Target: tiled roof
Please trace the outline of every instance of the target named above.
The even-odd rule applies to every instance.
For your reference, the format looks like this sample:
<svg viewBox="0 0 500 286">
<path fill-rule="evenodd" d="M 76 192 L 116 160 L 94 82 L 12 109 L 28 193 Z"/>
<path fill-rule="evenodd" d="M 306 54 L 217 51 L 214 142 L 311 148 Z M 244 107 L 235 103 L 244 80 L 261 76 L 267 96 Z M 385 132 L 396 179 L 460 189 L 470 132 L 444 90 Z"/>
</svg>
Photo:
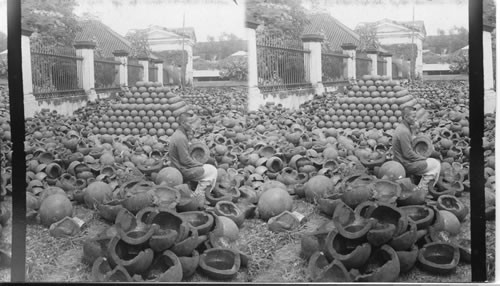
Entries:
<svg viewBox="0 0 500 286">
<path fill-rule="evenodd" d="M 129 41 L 124 37 L 120 35 L 104 24 L 102 22 L 94 20 L 79 22 L 82 29 L 75 37 L 75 41 L 82 41 L 95 40 L 102 51 L 104 57 L 109 58 L 114 57 L 112 52 L 116 50 L 123 50 L 131 52 L 131 45 Z"/>
<path fill-rule="evenodd" d="M 333 51 L 341 51 L 341 45 L 345 43 L 352 43 L 359 47 L 360 43 L 359 35 L 336 19 L 330 15 L 326 13 L 319 14 L 313 14 L 309 15 L 309 23 L 304 29 L 304 34 L 317 33 L 323 33 L 326 39 L 329 43 L 330 49 Z"/>
</svg>

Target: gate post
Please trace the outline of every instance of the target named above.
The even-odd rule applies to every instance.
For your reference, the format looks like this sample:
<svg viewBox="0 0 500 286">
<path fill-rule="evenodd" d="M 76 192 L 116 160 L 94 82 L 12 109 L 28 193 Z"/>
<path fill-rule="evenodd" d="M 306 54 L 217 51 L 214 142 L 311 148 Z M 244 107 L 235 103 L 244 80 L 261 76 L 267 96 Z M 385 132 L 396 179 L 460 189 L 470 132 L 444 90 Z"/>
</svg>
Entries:
<svg viewBox="0 0 500 286">
<path fill-rule="evenodd" d="M 128 86 L 128 52 L 124 50 L 115 50 L 113 53 L 115 60 L 121 62 L 121 64 L 119 67 L 119 85 L 122 86 Z"/>
<path fill-rule="evenodd" d="M 94 101 L 97 99 L 97 95 L 95 91 L 95 84 L 94 61 L 94 50 L 96 46 L 96 43 L 92 41 L 77 41 L 74 45 L 76 51 L 76 55 L 83 58 L 83 60 L 77 62 L 77 69 L 79 76 L 79 84 L 85 91 L 88 96 L 88 101 Z"/>
<path fill-rule="evenodd" d="M 373 75 L 377 75 L 378 68 L 377 63 L 378 65 L 377 57 L 378 51 L 375 49 L 371 49 L 366 51 L 367 55 L 367 57 L 371 59 L 371 69 L 370 74 Z"/>
<path fill-rule="evenodd" d="M 395 60 L 395 61 L 398 66 L 398 73 L 397 78 L 402 78 L 403 76 L 403 61 L 401 57 L 400 57 L 396 59 Z"/>
<path fill-rule="evenodd" d="M 23 99 L 24 105 L 24 117 L 32 117 L 37 110 L 38 103 L 33 93 L 32 73 L 31 58 L 30 35 L 34 32 L 26 28 L 21 29 L 22 40 L 21 38 L 22 58 L 23 89 L 24 95 Z"/>
<path fill-rule="evenodd" d="M 154 59 L 152 62 L 154 63 L 156 68 L 157 68 L 157 82 L 161 83 L 163 86 L 163 60 L 159 59 Z"/>
<path fill-rule="evenodd" d="M 388 53 L 383 53 L 382 55 L 386 62 L 386 75 L 389 76 L 392 81 L 392 54 Z"/>
<path fill-rule="evenodd" d="M 356 79 L 356 45 L 351 43 L 345 43 L 341 45 L 342 51 L 343 49 L 343 54 L 348 55 L 346 69 L 346 76 L 347 80 Z"/>
<path fill-rule="evenodd" d="M 483 65 L 484 87 L 484 98 L 485 104 L 484 113 L 493 113 L 496 109 L 496 94 L 494 90 L 493 62 L 492 41 L 491 33 L 495 28 L 494 26 L 484 23 L 483 26 Z"/>
<path fill-rule="evenodd" d="M 247 102 L 249 111 L 253 111 L 258 110 L 259 106 L 263 100 L 262 95 L 258 87 L 257 49 L 256 36 L 256 30 L 259 24 L 255 22 L 247 20 L 246 23 L 246 27 L 248 46 L 248 98 Z"/>
<path fill-rule="evenodd" d="M 143 57 L 138 57 L 138 60 L 139 64 L 143 66 L 143 76 L 142 81 L 148 82 L 149 80 L 149 57 L 145 56 L 141 56 Z"/>
<path fill-rule="evenodd" d="M 301 38 L 305 50 L 310 50 L 310 54 L 305 56 L 305 62 L 306 80 L 311 83 L 315 91 L 315 93 L 320 95 L 324 93 L 325 89 L 322 83 L 322 79 L 321 44 L 324 39 L 322 35 L 316 34 L 304 34 Z"/>
<path fill-rule="evenodd" d="M 411 79 L 412 77 L 412 70 L 411 63 L 411 59 L 407 59 L 407 62 L 406 60 L 408 67 L 408 71 L 409 69 L 408 74 L 408 79 Z"/>
</svg>

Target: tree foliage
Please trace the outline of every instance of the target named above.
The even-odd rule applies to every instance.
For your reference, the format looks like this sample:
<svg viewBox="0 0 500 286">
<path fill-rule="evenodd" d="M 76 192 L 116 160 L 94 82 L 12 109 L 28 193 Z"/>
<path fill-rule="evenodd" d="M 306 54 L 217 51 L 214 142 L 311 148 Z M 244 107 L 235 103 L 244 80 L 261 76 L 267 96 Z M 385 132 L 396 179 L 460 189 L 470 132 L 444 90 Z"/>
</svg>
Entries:
<svg viewBox="0 0 500 286">
<path fill-rule="evenodd" d="M 428 53 L 424 53 L 423 56 L 423 62 L 427 64 L 432 64 L 447 63 L 451 63 L 452 57 L 448 55 L 441 55 L 430 52 Z"/>
<path fill-rule="evenodd" d="M 217 42 L 215 37 L 209 37 L 207 42 L 198 42 L 194 45 L 193 50 L 193 54 L 202 58 L 210 61 L 223 59 L 238 51 L 247 51 L 247 42 L 233 34 L 224 33 L 219 36 Z"/>
<path fill-rule="evenodd" d="M 496 23 L 496 5 L 495 0 L 483 0 L 483 23 L 493 25 Z"/>
<path fill-rule="evenodd" d="M 78 24 L 77 16 L 72 12 L 77 5 L 77 0 L 23 0 L 21 7 L 21 19 L 22 25 L 35 31 L 38 35 L 36 39 L 45 45 L 56 46 L 72 46 L 74 40 L 77 33 L 81 28 Z"/>
<path fill-rule="evenodd" d="M 149 44 L 147 33 L 147 29 L 138 29 L 136 30 L 130 31 L 126 34 L 126 38 L 131 44 L 131 52 L 130 56 L 133 57 L 149 56 L 151 54 L 152 50 Z"/>
<path fill-rule="evenodd" d="M 418 48 L 416 44 L 413 44 L 413 49 L 411 43 L 407 44 L 400 44 L 384 45 L 380 46 L 396 57 L 400 57 L 402 56 L 404 60 L 412 59 L 416 59 L 418 51 Z"/>
<path fill-rule="evenodd" d="M 454 72 L 464 73 L 468 73 L 469 71 L 469 61 L 468 54 L 466 53 L 461 53 L 452 57 L 452 62 L 450 65 L 450 70 Z"/>
<path fill-rule="evenodd" d="M 231 80 L 243 81 L 247 80 L 248 72 L 248 61 L 246 56 L 232 56 L 227 58 L 220 61 L 218 67 L 219 68 L 221 77 L 230 79 Z"/>
<path fill-rule="evenodd" d="M 258 29 L 257 37 L 262 37 L 268 35 L 280 38 L 293 39 L 299 39 L 305 26 L 309 21 L 307 17 L 305 8 L 301 4 L 301 0 L 248 0 L 246 3 L 246 13 L 247 19 L 255 21 L 261 24 Z"/>
<path fill-rule="evenodd" d="M 463 27 L 456 27 L 456 26 L 448 31 L 448 34 L 445 34 L 444 30 L 438 31 L 438 35 L 434 36 L 427 36 L 423 43 L 423 49 L 428 49 L 432 52 L 438 54 L 449 54 L 454 52 L 462 48 L 468 44 L 468 30 Z"/>
<path fill-rule="evenodd" d="M 164 64 L 169 65 L 178 66 L 182 67 L 187 64 L 188 58 L 187 52 L 185 50 L 184 53 L 184 58 L 183 55 L 183 51 L 181 50 L 175 50 L 173 51 L 164 51 L 156 52 L 154 53 L 158 55 L 158 57 L 164 61 Z"/>
<path fill-rule="evenodd" d="M 375 25 L 366 24 L 365 25 L 361 25 L 357 27 L 356 27 L 355 31 L 360 37 L 360 46 L 357 48 L 361 51 L 364 52 L 371 49 L 378 49 L 380 45 L 380 43 L 377 37 L 377 31 Z"/>
<path fill-rule="evenodd" d="M 5 59 L 0 57 L 0 78 L 7 78 L 8 72 L 8 67 L 7 61 L 6 57 Z"/>
<path fill-rule="evenodd" d="M 6 78 L 8 73 L 7 56 L 5 55 L 1 56 L 0 57 L 0 78 Z M 5 33 L 1 32 L 0 33 L 0 52 L 1 52 L 7 49 L 7 36 Z"/>
<path fill-rule="evenodd" d="M 301 38 L 304 28 L 309 22 L 305 9 L 301 4 L 301 0 L 248 0 L 246 3 L 246 13 L 247 19 L 259 23 L 256 33 L 257 43 L 271 44 L 275 46 L 282 46 L 292 48 L 302 48 Z M 258 56 L 259 84 L 270 85 L 286 84 L 293 80 L 290 78 L 304 78 L 304 67 L 302 55 L 276 54 L 274 50 L 267 49 L 259 49 Z"/>
<path fill-rule="evenodd" d="M 213 70 L 218 68 L 218 62 L 216 61 L 209 61 L 202 58 L 198 58 L 193 60 L 193 69 L 196 70 Z"/>
</svg>

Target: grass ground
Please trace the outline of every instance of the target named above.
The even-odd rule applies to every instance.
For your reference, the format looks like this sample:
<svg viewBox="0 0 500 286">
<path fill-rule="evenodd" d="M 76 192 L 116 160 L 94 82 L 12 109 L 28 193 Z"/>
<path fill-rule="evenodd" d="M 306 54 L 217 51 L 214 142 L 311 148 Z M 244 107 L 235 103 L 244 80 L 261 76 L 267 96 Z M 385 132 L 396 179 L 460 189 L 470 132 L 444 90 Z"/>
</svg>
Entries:
<svg viewBox="0 0 500 286">
<path fill-rule="evenodd" d="M 329 219 L 318 211 L 317 207 L 298 198 L 294 203 L 294 210 L 306 216 L 307 220 L 296 230 L 284 233 L 274 233 L 268 230 L 266 223 L 258 219 L 246 219 L 240 230 L 240 235 L 236 245 L 251 257 L 251 261 L 247 268 L 243 268 L 231 282 L 308 282 L 307 265 L 306 261 L 299 257 L 300 249 L 300 242 L 302 234 L 313 231 Z M 85 239 L 94 236 L 105 228 L 107 224 L 91 211 L 81 206 L 75 206 L 75 216 L 86 221 L 86 225 L 80 234 L 71 238 L 54 238 L 50 236 L 48 230 L 40 225 L 29 225 L 27 232 L 27 281 L 34 282 L 63 281 L 68 282 L 91 281 L 90 267 L 81 262 L 82 246 Z M 398 282 L 432 283 L 437 282 L 443 283 L 469 282 L 471 278 L 471 264 L 460 263 L 455 273 L 447 276 L 438 276 L 424 272 L 417 267 L 408 273 L 400 275 Z M 494 255 L 494 222 L 488 222 L 488 253 Z M 193 277 L 189 278 L 186 282 L 215 282 L 209 278 L 197 272 Z M 469 216 L 462 225 L 461 236 L 470 238 L 470 227 Z M 459 199 L 469 206 L 469 196 L 466 194 Z"/>
</svg>

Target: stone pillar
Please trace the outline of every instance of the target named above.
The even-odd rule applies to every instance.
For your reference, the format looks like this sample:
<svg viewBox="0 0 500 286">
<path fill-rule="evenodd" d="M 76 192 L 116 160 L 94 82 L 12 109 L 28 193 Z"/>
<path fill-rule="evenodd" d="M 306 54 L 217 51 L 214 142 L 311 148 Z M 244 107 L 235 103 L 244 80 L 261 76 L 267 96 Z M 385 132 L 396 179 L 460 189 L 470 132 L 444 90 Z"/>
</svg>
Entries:
<svg viewBox="0 0 500 286">
<path fill-rule="evenodd" d="M 494 90 L 493 62 L 493 58 L 492 41 L 491 33 L 495 28 L 494 26 L 483 24 L 483 65 L 484 87 L 484 101 L 485 105 L 484 112 L 487 113 L 493 113 L 496 109 L 496 94 Z"/>
<path fill-rule="evenodd" d="M 94 101 L 97 99 L 97 95 L 95 91 L 95 84 L 94 61 L 94 50 L 96 46 L 96 43 L 92 41 L 77 41 L 74 45 L 76 51 L 76 55 L 83 58 L 83 60 L 77 62 L 77 68 L 79 76 L 79 86 L 84 89 L 87 95 L 89 101 Z"/>
<path fill-rule="evenodd" d="M 256 35 L 256 30 L 259 24 L 255 22 L 247 20 L 246 23 L 246 27 L 248 46 L 248 104 L 248 110 L 253 111 L 258 110 L 260 104 L 262 104 L 263 99 L 258 86 L 257 56 Z"/>
<path fill-rule="evenodd" d="M 193 74 L 194 76 L 193 67 L 193 50 L 191 45 L 187 45 L 186 44 L 185 49 L 187 53 L 186 76 L 186 85 L 192 85 L 193 83 Z"/>
<path fill-rule="evenodd" d="M 159 59 L 155 59 L 152 61 L 157 69 L 157 82 L 161 83 L 163 86 L 163 60 Z"/>
<path fill-rule="evenodd" d="M 406 62 L 406 63 L 408 67 L 408 79 L 411 79 L 412 77 L 412 70 L 411 63 L 411 59 L 407 59 Z"/>
<path fill-rule="evenodd" d="M 378 56 L 378 51 L 375 49 L 371 49 L 366 51 L 367 55 L 367 57 L 371 59 L 371 69 L 370 74 L 373 75 L 377 75 L 377 68 L 378 60 L 377 62 Z"/>
<path fill-rule="evenodd" d="M 325 90 L 322 81 L 322 73 L 321 50 L 321 44 L 324 39 L 322 35 L 316 34 L 306 34 L 301 37 L 303 44 L 304 49 L 310 51 L 309 55 L 305 55 L 306 81 L 311 83 L 314 89 L 316 94 L 323 94 Z"/>
<path fill-rule="evenodd" d="M 352 79 L 356 79 L 356 45 L 355 45 L 351 43 L 345 43 L 341 45 L 342 51 L 343 49 L 343 54 L 348 55 L 347 61 L 346 72 L 344 73 L 346 77 L 346 79 L 350 80 Z"/>
<path fill-rule="evenodd" d="M 382 56 L 386 62 L 386 75 L 390 77 L 391 81 L 392 79 L 392 54 L 388 53 L 383 53 Z"/>
<path fill-rule="evenodd" d="M 119 67 L 119 85 L 122 86 L 128 86 L 128 57 L 129 53 L 127 51 L 123 50 L 117 50 L 113 52 L 114 58 L 115 56 L 115 61 L 118 61 L 122 63 Z"/>
<path fill-rule="evenodd" d="M 398 72 L 397 78 L 398 76 L 398 78 L 402 78 L 403 76 L 403 69 L 404 67 L 402 58 L 397 58 L 399 59 L 395 59 L 395 60 L 399 67 Z"/>
<path fill-rule="evenodd" d="M 423 71 L 423 46 L 422 39 L 418 38 L 416 40 L 417 49 L 417 53 L 415 63 L 415 77 L 420 79 L 421 77 L 422 79 Z"/>
<path fill-rule="evenodd" d="M 31 62 L 31 58 L 30 35 L 34 32 L 26 28 L 22 28 L 21 32 L 22 38 L 21 37 L 22 59 L 23 90 L 24 94 L 23 100 L 24 102 L 24 114 L 25 118 L 32 117 L 38 108 L 38 103 L 33 93 L 32 72 Z"/>
<path fill-rule="evenodd" d="M 145 56 L 141 56 L 143 57 L 138 57 L 138 63 L 143 66 L 143 76 L 142 81 L 148 82 L 149 80 L 149 57 Z"/>
</svg>

